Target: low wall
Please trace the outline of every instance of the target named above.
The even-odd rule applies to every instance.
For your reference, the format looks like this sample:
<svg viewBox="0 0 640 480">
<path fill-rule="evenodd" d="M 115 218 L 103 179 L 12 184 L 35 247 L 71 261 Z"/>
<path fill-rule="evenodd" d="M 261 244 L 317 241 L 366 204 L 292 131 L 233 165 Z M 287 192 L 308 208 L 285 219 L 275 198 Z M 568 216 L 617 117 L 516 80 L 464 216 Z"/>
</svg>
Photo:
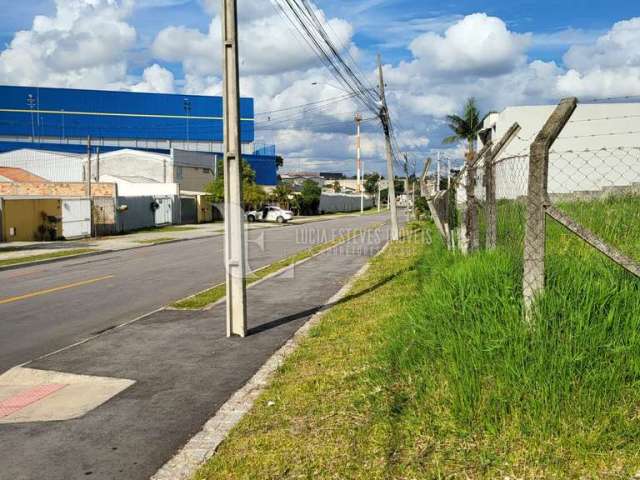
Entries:
<svg viewBox="0 0 640 480">
<path fill-rule="evenodd" d="M 127 205 L 126 211 L 117 211 L 117 231 L 120 233 L 145 228 L 156 227 L 156 214 L 151 208 L 151 204 L 159 197 L 151 196 L 145 196 L 143 197 L 138 196 L 134 197 L 117 197 L 117 205 L 122 206 Z M 175 218 L 179 219 L 180 213 L 179 207 L 180 201 L 179 197 L 175 196 L 172 199 L 171 223 L 178 223 Z"/>
<path fill-rule="evenodd" d="M 344 194 L 326 193 L 323 192 L 320 200 L 319 211 L 324 213 L 345 212 L 359 211 L 361 206 L 361 197 L 359 194 L 355 195 Z M 364 208 L 367 209 L 373 207 L 374 203 L 373 199 L 364 196 Z"/>
<path fill-rule="evenodd" d="M 55 197 L 59 198 L 70 197 L 87 197 L 87 184 L 84 182 L 67 182 L 18 183 L 2 182 L 0 185 L 0 196 L 23 196 L 46 197 Z M 112 183 L 92 183 L 91 188 L 92 196 L 103 197 L 114 197 L 116 194 L 116 185 Z"/>
</svg>

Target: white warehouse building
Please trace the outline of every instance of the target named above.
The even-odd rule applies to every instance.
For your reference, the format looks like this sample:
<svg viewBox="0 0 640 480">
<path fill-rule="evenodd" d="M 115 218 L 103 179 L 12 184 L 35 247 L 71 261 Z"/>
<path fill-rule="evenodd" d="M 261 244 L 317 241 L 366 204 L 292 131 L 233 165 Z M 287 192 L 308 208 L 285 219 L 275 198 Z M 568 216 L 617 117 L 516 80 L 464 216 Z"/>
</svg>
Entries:
<svg viewBox="0 0 640 480">
<path fill-rule="evenodd" d="M 606 104 L 580 104 L 552 147 L 550 154 L 548 181 L 548 189 L 551 196 L 576 195 L 599 196 L 608 192 L 640 192 L 640 103 L 610 103 Z M 531 106 L 509 107 L 500 113 L 492 114 L 485 120 L 484 127 L 490 130 L 494 143 L 500 140 L 515 121 L 521 126 L 521 130 L 498 158 L 496 166 L 496 181 L 497 197 L 512 199 L 526 195 L 529 166 L 529 150 L 531 144 L 546 121 L 555 109 L 554 105 L 544 106 Z M 477 185 L 483 190 L 481 180 Z"/>
</svg>

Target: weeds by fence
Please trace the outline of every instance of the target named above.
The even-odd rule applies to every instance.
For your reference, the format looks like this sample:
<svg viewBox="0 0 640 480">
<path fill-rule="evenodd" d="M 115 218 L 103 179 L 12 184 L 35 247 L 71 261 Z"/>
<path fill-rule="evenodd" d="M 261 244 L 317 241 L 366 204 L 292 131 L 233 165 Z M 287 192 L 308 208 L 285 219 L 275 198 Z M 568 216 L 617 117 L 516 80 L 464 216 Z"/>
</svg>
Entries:
<svg viewBox="0 0 640 480">
<path fill-rule="evenodd" d="M 489 139 L 475 158 L 469 160 L 452 185 L 459 186 L 457 202 L 445 202 L 457 193 L 453 191 L 440 192 L 432 201 L 432 213 L 449 246 L 455 244 L 453 238 L 458 237 L 461 250 L 472 252 L 482 248 L 502 248 L 516 255 L 522 263 L 522 281 L 524 304 L 528 314 L 545 285 L 545 272 L 549 276 L 549 263 L 555 255 L 563 254 L 575 255 L 575 262 L 607 261 L 610 268 L 623 270 L 633 278 L 640 277 L 640 147 L 621 141 L 619 146 L 596 146 L 599 138 L 634 134 L 633 128 L 615 125 L 619 132 L 607 130 L 607 121 L 618 120 L 610 117 L 571 119 L 578 101 L 571 97 L 560 103 L 537 134 L 528 139 L 518 136 L 520 128 L 516 123 L 496 143 Z M 584 135 L 562 135 L 567 124 L 591 122 L 601 130 Z M 556 139 L 580 140 L 589 138 L 588 148 L 553 149 Z M 506 148 L 515 138 L 523 145 L 530 141 L 528 148 L 516 149 L 517 153 L 504 153 Z M 572 252 L 562 251 L 570 244 Z M 459 226 L 453 221 L 460 216 Z"/>
</svg>

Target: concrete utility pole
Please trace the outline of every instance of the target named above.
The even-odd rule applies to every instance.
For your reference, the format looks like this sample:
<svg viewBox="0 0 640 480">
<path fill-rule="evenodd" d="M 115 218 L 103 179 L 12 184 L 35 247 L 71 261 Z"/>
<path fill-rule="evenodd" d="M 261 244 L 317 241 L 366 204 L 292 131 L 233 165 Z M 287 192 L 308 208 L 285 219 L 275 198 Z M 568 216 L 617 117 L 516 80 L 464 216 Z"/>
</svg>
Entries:
<svg viewBox="0 0 640 480">
<path fill-rule="evenodd" d="M 365 192 L 364 183 L 364 164 L 365 163 L 361 162 L 362 170 L 362 183 L 360 191 L 360 208 L 361 214 L 364 213 L 364 196 Z"/>
<path fill-rule="evenodd" d="M 225 202 L 224 206 L 225 238 L 227 336 L 246 336 L 247 328 L 246 293 L 246 271 L 247 267 L 244 225 L 244 211 L 242 199 L 242 185 L 240 121 L 239 74 L 237 22 L 237 0 L 223 0 L 222 24 L 223 38 L 223 90 L 224 144 L 224 184 Z"/>
<path fill-rule="evenodd" d="M 90 135 L 87 139 L 88 158 L 87 165 L 87 195 L 89 199 L 89 211 L 90 229 L 90 233 L 93 238 L 94 234 L 93 207 L 92 190 L 92 155 L 91 138 Z"/>
<path fill-rule="evenodd" d="M 440 192 L 441 190 L 440 186 L 441 180 L 441 162 L 440 160 L 441 152 L 437 151 L 437 165 L 436 170 L 437 168 L 436 175 L 436 192 Z"/>
<path fill-rule="evenodd" d="M 356 129 L 356 191 L 362 191 L 362 180 L 361 157 L 361 128 L 362 116 L 360 113 L 356 113 L 355 117 Z"/>
<path fill-rule="evenodd" d="M 86 192 L 88 197 L 91 198 L 92 192 L 91 186 L 92 168 L 92 158 L 91 139 L 90 135 L 87 139 L 87 150 L 88 154 L 87 156 L 88 160 L 87 163 L 87 167 Z"/>
<path fill-rule="evenodd" d="M 393 165 L 393 157 L 390 134 L 390 125 L 388 109 L 386 99 L 381 57 L 378 53 L 379 91 L 381 103 L 380 118 L 382 123 L 385 136 L 386 148 L 387 176 L 388 188 L 388 200 L 391 216 L 391 240 L 399 240 L 399 231 L 397 217 L 397 210 L 395 192 Z"/>
<path fill-rule="evenodd" d="M 379 176 L 377 184 L 377 211 L 380 212 L 381 210 L 381 180 Z"/>
</svg>

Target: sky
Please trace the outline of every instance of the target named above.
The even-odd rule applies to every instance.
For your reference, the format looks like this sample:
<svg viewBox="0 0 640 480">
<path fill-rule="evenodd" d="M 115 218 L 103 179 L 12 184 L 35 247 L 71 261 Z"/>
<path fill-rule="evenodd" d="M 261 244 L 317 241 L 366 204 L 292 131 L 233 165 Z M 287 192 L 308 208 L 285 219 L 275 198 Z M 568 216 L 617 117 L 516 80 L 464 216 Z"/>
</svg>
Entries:
<svg viewBox="0 0 640 480">
<path fill-rule="evenodd" d="M 458 112 L 468 97 L 475 96 L 483 112 L 499 111 L 510 105 L 551 104 L 563 97 L 596 98 L 640 95 L 640 10 L 636 0 L 455 0 L 315 0 L 316 11 L 346 58 L 353 59 L 366 82 L 374 86 L 376 53 L 382 54 L 390 107 L 400 146 L 417 165 L 440 150 L 451 156 L 460 158 L 461 146 L 444 146 L 441 141 L 448 133 L 445 115 Z M 219 0 L 0 0 L 0 84 L 47 86 L 216 95 L 221 93 L 221 53 Z M 239 0 L 241 95 L 255 97 L 257 140 L 276 144 L 288 170 L 354 172 L 355 145 L 353 116 L 365 107 L 344 96 L 329 73 L 269 0 Z M 384 139 L 378 122 L 364 122 L 362 148 L 366 171 L 384 171 Z M 295 109 L 290 108 L 326 99 L 321 108 Z"/>
</svg>

